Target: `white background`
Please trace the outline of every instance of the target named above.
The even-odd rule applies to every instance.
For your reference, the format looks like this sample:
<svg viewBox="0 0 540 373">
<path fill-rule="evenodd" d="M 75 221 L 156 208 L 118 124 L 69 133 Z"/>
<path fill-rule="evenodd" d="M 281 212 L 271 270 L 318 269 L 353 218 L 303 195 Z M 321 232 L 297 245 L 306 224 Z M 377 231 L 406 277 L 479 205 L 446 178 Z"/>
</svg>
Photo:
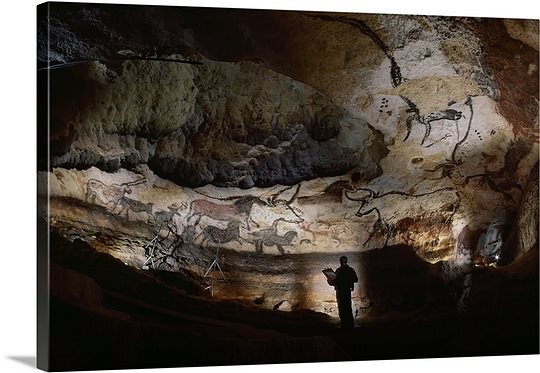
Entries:
<svg viewBox="0 0 540 373">
<path fill-rule="evenodd" d="M 27 372 L 34 369 L 36 334 L 35 290 L 36 272 L 36 195 L 35 180 L 36 128 L 35 109 L 36 29 L 35 22 L 37 1 L 4 1 L 1 6 L 0 17 L 1 36 L 0 127 L 2 142 L 0 164 L 1 231 L 0 244 L 0 372 Z M 249 8 L 263 8 L 413 14 L 484 16 L 514 18 L 539 18 L 540 12 L 535 0 L 513 0 L 495 3 L 477 0 L 453 0 L 448 2 L 411 0 L 405 1 L 373 0 L 369 2 L 335 0 L 324 2 L 320 0 L 263 0 L 225 0 L 221 1 L 199 0 L 159 0 L 157 4 Z M 285 369 L 289 372 L 307 369 L 316 372 L 341 369 L 350 371 L 377 372 L 432 372 L 479 371 L 483 373 L 516 371 L 523 372 L 536 371 L 540 366 L 540 356 L 529 356 L 381 361 L 347 363 L 205 368 L 183 368 L 190 372 L 251 372 L 256 369 L 258 373 L 267 373 Z M 159 369 L 155 370 L 137 370 L 132 372 L 167 372 L 179 369 Z M 119 1 L 115 3 L 128 3 L 151 4 L 157 2 L 147 1 Z"/>
</svg>

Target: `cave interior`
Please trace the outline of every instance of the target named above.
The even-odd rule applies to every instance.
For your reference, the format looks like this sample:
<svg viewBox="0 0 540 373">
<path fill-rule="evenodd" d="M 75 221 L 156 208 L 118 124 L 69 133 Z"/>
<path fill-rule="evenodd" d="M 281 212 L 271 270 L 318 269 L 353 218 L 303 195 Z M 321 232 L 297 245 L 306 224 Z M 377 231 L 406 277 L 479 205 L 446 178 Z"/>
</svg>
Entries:
<svg viewBox="0 0 540 373">
<path fill-rule="evenodd" d="M 539 354 L 538 203 L 538 21 L 481 18 L 65 3 L 46 3 L 38 8 L 37 49 L 38 65 L 38 304 L 49 304 L 40 321 L 49 327 L 38 332 L 38 340 L 49 344 L 38 350 L 38 365 L 53 370 L 134 368 L 522 354 Z M 328 284 L 321 270 L 336 267 L 344 254 L 360 278 L 352 293 L 353 330 L 341 330 L 335 290 Z"/>
</svg>

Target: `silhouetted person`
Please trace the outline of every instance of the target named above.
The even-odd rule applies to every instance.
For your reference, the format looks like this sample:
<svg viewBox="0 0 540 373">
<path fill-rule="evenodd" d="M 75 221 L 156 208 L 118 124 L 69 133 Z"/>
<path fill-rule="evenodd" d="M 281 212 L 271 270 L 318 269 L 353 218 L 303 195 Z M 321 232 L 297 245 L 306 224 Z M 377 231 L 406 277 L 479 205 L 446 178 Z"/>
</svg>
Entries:
<svg viewBox="0 0 540 373">
<path fill-rule="evenodd" d="M 345 329 L 353 328 L 354 322 L 351 301 L 351 293 L 354 289 L 354 283 L 359 281 L 357 275 L 354 269 L 348 266 L 346 256 L 342 256 L 340 259 L 341 266 L 335 271 L 337 277 L 333 280 L 328 280 L 329 284 L 334 286 L 336 290 L 336 295 L 339 312 L 339 316 L 341 321 L 341 327 Z"/>
</svg>

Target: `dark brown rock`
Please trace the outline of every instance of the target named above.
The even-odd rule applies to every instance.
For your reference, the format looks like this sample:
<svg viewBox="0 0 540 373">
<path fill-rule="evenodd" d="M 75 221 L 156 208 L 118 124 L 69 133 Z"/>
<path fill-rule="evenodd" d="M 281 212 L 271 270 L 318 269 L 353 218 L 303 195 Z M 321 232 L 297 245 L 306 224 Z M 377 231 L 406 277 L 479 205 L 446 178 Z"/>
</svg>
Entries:
<svg viewBox="0 0 540 373">
<path fill-rule="evenodd" d="M 508 264 L 524 255 L 531 250 L 538 250 L 539 238 L 539 207 L 538 203 L 539 197 L 539 166 L 538 162 L 531 171 L 530 177 L 520 203 L 511 233 L 503 246 L 499 263 L 500 265 Z"/>
</svg>

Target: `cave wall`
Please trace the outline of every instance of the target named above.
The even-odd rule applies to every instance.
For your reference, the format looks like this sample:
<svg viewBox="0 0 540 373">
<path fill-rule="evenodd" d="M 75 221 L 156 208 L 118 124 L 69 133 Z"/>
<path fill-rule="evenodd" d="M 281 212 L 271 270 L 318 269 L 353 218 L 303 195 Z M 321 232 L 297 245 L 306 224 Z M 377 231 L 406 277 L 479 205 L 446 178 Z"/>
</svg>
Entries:
<svg viewBox="0 0 540 373">
<path fill-rule="evenodd" d="M 210 61 L 201 57 L 202 65 L 145 61 L 133 61 L 106 63 L 95 62 L 60 70 L 53 70 L 50 84 L 53 139 L 51 165 L 55 167 L 84 169 L 95 165 L 111 173 L 123 168 L 133 169 L 142 164 L 147 165 L 157 174 L 181 185 L 193 187 L 211 183 L 222 187 L 235 186 L 246 188 L 287 184 L 322 176 L 338 175 L 357 167 L 367 181 L 380 173 L 379 161 L 387 152 L 380 135 L 360 119 L 352 117 L 344 108 L 337 106 L 325 95 L 309 86 L 250 62 L 231 63 Z M 360 140 L 353 143 L 350 138 Z"/>
<path fill-rule="evenodd" d="M 537 163 L 532 171 L 516 214 L 515 222 L 510 233 L 501 250 L 501 264 L 508 264 L 528 253 L 529 251 L 538 250 L 539 234 L 539 206 L 538 202 L 539 198 L 539 169 Z"/>
<path fill-rule="evenodd" d="M 538 43 L 538 22 L 442 17 L 146 7 L 65 4 L 52 6 L 50 16 L 51 50 L 46 54 L 38 31 L 38 58 L 43 64 L 93 60 L 51 70 L 51 164 L 38 175 L 49 185 L 51 227 L 71 239 L 79 238 L 133 266 L 174 271 L 188 269 L 202 277 L 218 246 L 222 249 L 223 266 L 229 280 L 215 289 L 220 296 L 258 300 L 264 307 L 290 309 L 301 306 L 335 314 L 334 290 L 326 284 L 319 270 L 346 253 L 358 271 L 368 273 L 369 252 L 387 246 L 404 244 L 428 264 L 447 260 L 465 266 L 496 264 L 513 224 L 530 175 L 538 160 Z M 363 275 L 355 295 L 356 309 L 363 309 L 385 297 L 371 294 Z M 146 245 L 157 234 L 162 242 L 153 257 Z M 387 261 L 403 262 L 388 250 Z M 387 265 L 374 265 L 382 272 Z"/>
</svg>

